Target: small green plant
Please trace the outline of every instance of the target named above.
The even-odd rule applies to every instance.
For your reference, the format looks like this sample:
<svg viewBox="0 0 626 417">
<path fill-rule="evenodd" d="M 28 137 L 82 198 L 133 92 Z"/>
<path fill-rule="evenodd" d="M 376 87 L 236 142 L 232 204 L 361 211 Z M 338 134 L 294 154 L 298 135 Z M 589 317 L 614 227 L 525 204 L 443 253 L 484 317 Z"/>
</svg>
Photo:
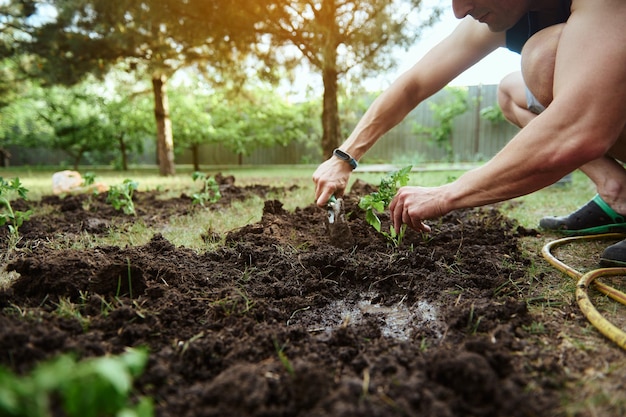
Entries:
<svg viewBox="0 0 626 417">
<path fill-rule="evenodd" d="M 128 215 L 136 215 L 134 204 L 132 198 L 133 194 L 138 188 L 138 183 L 130 179 L 125 179 L 121 185 L 113 186 L 108 190 L 107 202 L 111 204 L 116 210 L 121 210 Z"/>
<path fill-rule="evenodd" d="M 96 183 L 96 174 L 92 172 L 87 172 L 82 176 L 83 182 L 82 186 L 86 189 L 92 191 L 88 195 L 84 208 L 88 211 L 91 206 L 93 202 L 93 198 L 100 193 L 98 187 L 94 186 Z"/>
<path fill-rule="evenodd" d="M 522 325 L 522 329 L 533 335 L 542 335 L 547 333 L 547 331 L 544 324 L 540 322 L 533 321 L 530 325 Z"/>
<path fill-rule="evenodd" d="M 449 98 L 440 104 L 435 101 L 430 102 L 429 106 L 432 112 L 432 119 L 437 124 L 433 127 L 429 127 L 418 124 L 414 125 L 414 133 L 427 135 L 431 141 L 446 151 L 448 160 L 452 161 L 454 156 L 453 147 L 454 119 L 468 111 L 470 105 L 470 101 L 467 88 L 459 87 L 446 87 L 445 89 L 449 94 Z"/>
<path fill-rule="evenodd" d="M 83 185 L 87 187 L 91 186 L 91 185 L 95 184 L 95 182 L 96 174 L 92 172 L 87 172 L 82 176 L 83 178 Z"/>
<path fill-rule="evenodd" d="M 82 315 L 80 310 L 80 306 L 75 304 L 71 302 L 69 298 L 65 297 L 60 297 L 58 302 L 53 304 L 57 305 L 56 306 L 56 314 L 62 317 L 74 319 L 80 324 L 84 331 L 87 331 L 89 326 L 89 318 Z"/>
<path fill-rule="evenodd" d="M 242 316 L 246 315 L 254 307 L 255 303 L 249 296 L 244 287 L 237 287 L 232 290 L 230 294 L 220 299 L 211 302 L 210 305 L 215 308 L 219 309 L 225 316 L 232 316 L 230 315 Z"/>
<path fill-rule="evenodd" d="M 378 215 L 386 210 L 400 187 L 405 186 L 409 180 L 409 176 L 412 166 L 407 166 L 399 170 L 392 172 L 386 177 L 381 179 L 378 191 L 374 192 L 362 197 L 359 202 L 359 208 L 366 210 L 366 221 L 391 241 L 397 246 L 401 244 L 407 225 L 403 225 L 398 233 L 392 226 L 389 232 L 382 231 L 382 223 Z"/>
<path fill-rule="evenodd" d="M 483 316 L 477 316 L 477 313 L 475 309 L 475 305 L 473 303 L 470 307 L 469 315 L 468 319 L 467 328 L 468 332 L 473 335 L 477 334 Z"/>
<path fill-rule="evenodd" d="M 219 185 L 216 181 L 214 177 L 207 175 L 201 172 L 196 171 L 192 174 L 192 178 L 194 182 L 198 180 L 202 181 L 203 184 L 202 191 L 197 193 L 192 194 L 192 198 L 193 204 L 199 204 L 204 207 L 205 203 L 209 202 L 208 203 L 212 204 L 216 202 L 221 198 L 221 194 L 219 189 Z"/>
<path fill-rule="evenodd" d="M 501 110 L 499 106 L 495 105 L 491 105 L 493 106 L 488 106 L 480 110 L 480 114 L 481 118 L 491 122 L 492 124 L 496 124 L 506 122 L 506 119 Z"/>
<path fill-rule="evenodd" d="M 52 360 L 39 364 L 29 375 L 18 376 L 0 367 L 0 415 L 12 417 L 46 417 L 52 415 L 52 398 L 58 399 L 65 415 L 69 417 L 96 417 L 105 416 L 150 417 L 154 415 L 152 400 L 148 398 L 140 398 L 137 404 L 132 405 L 129 399 L 133 385 L 133 378 L 141 374 L 147 362 L 148 356 L 147 351 L 140 349 L 129 349 L 121 355 L 86 359 L 78 362 L 71 355 L 64 355 Z"/>
<path fill-rule="evenodd" d="M 279 360 L 287 372 L 290 376 L 294 376 L 295 372 L 294 368 L 284 350 L 285 350 L 286 344 L 281 346 L 276 338 L 274 338 L 274 346 L 278 356 Z"/>
<path fill-rule="evenodd" d="M 10 198 L 16 194 L 20 198 L 26 200 L 28 191 L 22 184 L 19 178 L 15 178 L 9 182 L 0 177 L 0 226 L 7 225 L 12 236 L 17 237 L 19 227 L 21 227 L 24 221 L 27 221 L 32 213 L 32 210 L 23 211 L 15 210 L 12 206 Z"/>
</svg>

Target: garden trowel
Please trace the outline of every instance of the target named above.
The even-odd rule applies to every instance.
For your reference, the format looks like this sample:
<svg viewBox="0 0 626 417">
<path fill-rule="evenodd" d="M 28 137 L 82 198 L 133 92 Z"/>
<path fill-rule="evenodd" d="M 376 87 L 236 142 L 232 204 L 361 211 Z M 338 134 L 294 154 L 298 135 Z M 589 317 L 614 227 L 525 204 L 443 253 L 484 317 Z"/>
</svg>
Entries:
<svg viewBox="0 0 626 417">
<path fill-rule="evenodd" d="M 355 245 L 355 241 L 345 217 L 345 210 L 343 198 L 336 198 L 333 194 L 327 203 L 328 215 L 328 219 L 327 226 L 331 243 L 332 245 L 340 248 L 347 249 Z"/>
</svg>

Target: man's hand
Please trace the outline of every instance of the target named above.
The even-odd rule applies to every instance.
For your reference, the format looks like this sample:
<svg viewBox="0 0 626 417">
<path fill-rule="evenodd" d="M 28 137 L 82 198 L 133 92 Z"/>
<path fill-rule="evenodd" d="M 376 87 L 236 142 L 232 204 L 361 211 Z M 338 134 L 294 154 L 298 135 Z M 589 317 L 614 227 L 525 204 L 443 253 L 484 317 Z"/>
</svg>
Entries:
<svg viewBox="0 0 626 417">
<path fill-rule="evenodd" d="M 402 224 L 406 224 L 413 229 L 419 232 L 430 233 L 431 228 L 422 221 L 440 217 L 446 213 L 441 203 L 442 187 L 426 187 L 406 186 L 399 189 L 389 206 L 392 223 L 396 231 L 399 231 Z"/>
<path fill-rule="evenodd" d="M 349 164 L 335 157 L 332 157 L 320 165 L 314 173 L 312 178 L 315 184 L 315 194 L 316 204 L 320 207 L 325 207 L 331 196 L 341 197 L 344 193 L 352 170 Z"/>
</svg>

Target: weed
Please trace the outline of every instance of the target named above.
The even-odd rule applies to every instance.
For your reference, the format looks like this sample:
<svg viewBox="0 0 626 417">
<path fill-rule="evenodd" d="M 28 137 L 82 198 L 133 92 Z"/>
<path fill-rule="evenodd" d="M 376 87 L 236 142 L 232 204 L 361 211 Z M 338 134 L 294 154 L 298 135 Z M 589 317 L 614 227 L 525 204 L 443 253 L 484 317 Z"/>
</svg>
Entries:
<svg viewBox="0 0 626 417">
<path fill-rule="evenodd" d="M 546 330 L 544 324 L 540 322 L 536 322 L 534 321 L 529 325 L 522 325 L 522 329 L 523 329 L 529 333 L 535 335 L 541 335 L 546 334 Z"/>
<path fill-rule="evenodd" d="M 133 298 L 132 287 L 131 263 L 129 258 L 127 258 L 127 281 L 129 293 L 128 295 L 131 300 Z M 116 298 L 120 297 L 121 293 L 122 283 L 122 276 L 118 276 L 118 282 L 116 292 Z"/>
<path fill-rule="evenodd" d="M 425 337 L 423 337 L 420 343 L 420 348 L 419 348 L 421 352 L 426 352 L 428 349 L 428 339 Z"/>
<path fill-rule="evenodd" d="M 470 308 L 470 309 L 467 328 L 470 334 L 475 335 L 478 331 L 479 326 L 482 319 L 482 316 L 476 316 L 476 313 L 474 304 L 472 304 Z"/>
<path fill-rule="evenodd" d="M 206 335 L 203 331 L 193 336 L 189 339 L 185 341 L 178 341 L 177 346 L 180 350 L 181 355 L 183 355 L 188 349 L 191 344 L 196 341 L 203 338 Z"/>
<path fill-rule="evenodd" d="M 115 309 L 115 308 L 112 303 L 111 303 L 106 300 L 101 296 L 96 296 L 100 299 L 101 305 L 100 310 L 100 314 L 104 317 L 108 317 L 109 313 Z"/>
<path fill-rule="evenodd" d="M 284 351 L 286 344 L 279 346 L 279 344 L 276 338 L 274 340 L 274 346 L 276 350 L 279 360 L 283 366 L 290 376 L 294 376 L 295 372 L 293 367 L 287 356 Z"/>
<path fill-rule="evenodd" d="M 116 210 L 121 210 L 126 214 L 135 216 L 136 214 L 134 204 L 132 198 L 134 191 L 136 191 L 138 187 L 138 183 L 130 179 L 125 179 L 121 185 L 113 186 L 108 190 L 107 202 L 111 204 Z"/>
<path fill-rule="evenodd" d="M 88 331 L 89 319 L 85 317 L 81 314 L 80 309 L 77 305 L 73 303 L 66 297 L 61 297 L 56 305 L 56 313 L 61 317 L 68 318 L 72 318 L 78 321 L 81 325 L 83 331 Z"/>
<path fill-rule="evenodd" d="M 235 293 L 215 301 L 211 302 L 211 306 L 219 308 L 226 316 L 236 315 L 238 316 L 242 316 L 246 314 L 251 310 L 255 303 L 248 295 L 244 288 L 234 288 Z"/>
<path fill-rule="evenodd" d="M 197 171 L 192 174 L 193 181 L 201 180 L 203 184 L 202 190 L 201 192 L 192 194 L 192 200 L 193 204 L 199 204 L 204 207 L 207 202 L 212 204 L 218 201 L 221 197 L 219 186 L 214 177 L 210 177 L 205 174 Z"/>
</svg>

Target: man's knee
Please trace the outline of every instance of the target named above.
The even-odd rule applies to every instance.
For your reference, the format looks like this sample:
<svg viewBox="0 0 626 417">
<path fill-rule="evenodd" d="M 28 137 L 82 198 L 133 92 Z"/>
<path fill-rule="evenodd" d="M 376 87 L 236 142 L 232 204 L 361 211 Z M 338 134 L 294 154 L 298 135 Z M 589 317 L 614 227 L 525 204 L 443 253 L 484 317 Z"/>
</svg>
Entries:
<svg viewBox="0 0 626 417">
<path fill-rule="evenodd" d="M 498 104 L 503 114 L 508 121 L 518 126 L 519 122 L 517 115 L 517 109 L 524 106 L 525 88 L 521 73 L 517 72 L 508 75 L 503 78 L 499 84 L 497 92 L 497 96 Z"/>
<path fill-rule="evenodd" d="M 553 90 L 554 72 L 556 54 L 560 37 L 564 24 L 549 27 L 538 32 L 529 39 L 522 50 L 522 56 L 521 63 L 523 78 L 525 83 L 528 88 L 541 104 L 547 107 L 551 102 L 553 98 L 552 94 Z"/>
</svg>

